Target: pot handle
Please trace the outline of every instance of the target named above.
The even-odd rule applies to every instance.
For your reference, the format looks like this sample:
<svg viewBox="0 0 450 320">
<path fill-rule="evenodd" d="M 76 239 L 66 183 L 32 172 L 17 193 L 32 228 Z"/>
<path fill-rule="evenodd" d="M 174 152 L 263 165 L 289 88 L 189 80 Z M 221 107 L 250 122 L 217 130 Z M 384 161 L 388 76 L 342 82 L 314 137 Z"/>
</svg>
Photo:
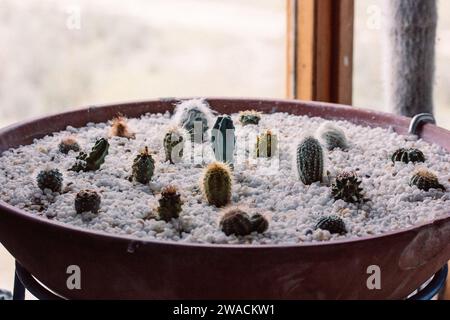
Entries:
<svg viewBox="0 0 450 320">
<path fill-rule="evenodd" d="M 413 117 L 410 123 L 409 130 L 409 134 L 411 135 L 415 135 L 419 136 L 419 132 L 423 125 L 427 123 L 436 124 L 436 121 L 433 115 L 428 113 L 422 113 Z"/>
</svg>

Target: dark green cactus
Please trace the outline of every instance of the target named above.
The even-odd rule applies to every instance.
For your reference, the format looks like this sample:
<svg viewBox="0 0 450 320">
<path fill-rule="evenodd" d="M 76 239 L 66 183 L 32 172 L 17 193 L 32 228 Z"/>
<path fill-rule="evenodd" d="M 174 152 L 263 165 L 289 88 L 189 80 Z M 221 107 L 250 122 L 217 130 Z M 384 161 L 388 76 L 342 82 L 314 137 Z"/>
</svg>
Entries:
<svg viewBox="0 0 450 320">
<path fill-rule="evenodd" d="M 256 153 L 257 157 L 267 158 L 271 158 L 275 153 L 277 149 L 278 141 L 277 136 L 273 134 L 270 130 L 267 130 L 266 132 L 257 137 Z"/>
<path fill-rule="evenodd" d="M 402 148 L 394 152 L 394 153 L 391 158 L 394 163 L 397 162 L 402 162 L 406 163 L 406 164 L 411 162 L 414 163 L 425 162 L 425 157 L 423 153 L 423 152 L 418 149 L 412 148 L 408 149 Z"/>
<path fill-rule="evenodd" d="M 323 150 L 321 145 L 318 140 L 312 137 L 307 137 L 298 145 L 297 152 L 297 168 L 301 181 L 306 185 L 310 185 L 316 182 L 322 182 L 323 178 L 324 163 L 324 159 Z"/>
<path fill-rule="evenodd" d="M 209 204 L 213 205 L 217 207 L 221 207 L 225 206 L 230 203 L 231 197 L 231 183 L 232 185 L 231 171 L 228 165 L 219 162 L 215 162 L 208 165 L 204 172 L 202 180 L 202 189 L 205 196 Z"/>
<path fill-rule="evenodd" d="M 75 202 L 75 209 L 78 214 L 80 214 L 84 212 L 89 212 L 96 213 L 99 211 L 101 203 L 101 198 L 99 194 L 95 191 L 93 190 L 82 190 L 76 195 Z"/>
<path fill-rule="evenodd" d="M 261 119 L 261 113 L 254 110 L 248 110 L 239 113 L 239 120 L 242 125 L 242 126 L 251 125 L 258 125 Z"/>
<path fill-rule="evenodd" d="M 109 150 L 109 143 L 107 139 L 102 138 L 102 139 L 97 140 L 89 155 L 83 152 L 78 155 L 76 164 L 69 170 L 79 172 L 82 171 L 95 171 L 99 169 L 104 162 Z"/>
<path fill-rule="evenodd" d="M 154 173 L 155 167 L 155 163 L 152 157 L 149 152 L 148 147 L 145 147 L 143 151 L 135 157 L 132 167 L 132 178 L 136 181 L 143 184 L 147 184 L 152 178 Z"/>
<path fill-rule="evenodd" d="M 438 179 L 436 175 L 428 170 L 423 169 L 418 171 L 412 176 L 410 183 L 411 186 L 415 186 L 424 191 L 428 191 L 431 189 L 446 191 L 446 188 L 441 184 L 440 184 Z"/>
<path fill-rule="evenodd" d="M 346 136 L 343 130 L 330 122 L 326 122 L 320 126 L 318 130 L 318 137 L 320 139 L 329 151 L 339 148 L 344 151 L 348 149 L 348 144 Z"/>
<path fill-rule="evenodd" d="M 335 215 L 334 215 L 329 216 L 320 218 L 315 227 L 317 229 L 326 230 L 328 231 L 332 234 L 346 234 L 347 230 L 344 221 L 339 217 Z"/>
<path fill-rule="evenodd" d="M 236 138 L 235 135 L 235 128 L 232 120 L 230 116 L 223 115 L 225 116 L 219 116 L 216 121 L 211 133 L 211 138 L 212 146 L 215 156 L 216 160 L 232 165 L 233 163 Z"/>
<path fill-rule="evenodd" d="M 163 141 L 166 159 L 166 161 L 170 161 L 171 164 L 178 162 L 182 159 L 183 155 L 183 145 L 184 143 L 182 135 L 175 129 L 170 129 L 166 134 Z"/>
<path fill-rule="evenodd" d="M 248 214 L 245 212 L 237 208 L 233 208 L 233 209 L 226 211 L 223 215 L 220 222 L 220 227 L 223 232 L 228 236 L 233 234 L 237 236 L 245 236 L 250 234 L 254 231 L 254 227 Z"/>
<path fill-rule="evenodd" d="M 49 170 L 43 170 L 39 172 L 36 179 L 38 187 L 42 190 L 48 189 L 52 191 L 53 192 L 61 192 L 63 184 L 63 177 L 61 173 L 58 169 L 53 169 Z"/>
<path fill-rule="evenodd" d="M 269 225 L 269 223 L 266 217 L 261 214 L 258 213 L 253 215 L 250 220 L 252 224 L 252 231 L 256 231 L 258 233 L 263 233 L 268 229 Z"/>
<path fill-rule="evenodd" d="M 362 182 L 359 179 L 355 172 L 343 172 L 338 174 L 335 182 L 332 186 L 332 194 L 335 200 L 341 199 L 342 200 L 349 203 L 361 203 L 367 201 L 364 197 L 362 193 L 363 190 L 360 186 Z"/>
<path fill-rule="evenodd" d="M 158 213 L 160 219 L 169 222 L 173 219 L 179 218 L 179 214 L 182 210 L 182 204 L 181 197 L 176 188 L 172 186 L 168 186 L 162 190 L 161 197 L 158 201 L 159 202 Z"/>
<path fill-rule="evenodd" d="M 80 146 L 74 137 L 68 137 L 63 139 L 62 139 L 58 146 L 59 151 L 64 154 L 68 154 L 70 151 L 79 152 L 80 150 Z"/>
</svg>

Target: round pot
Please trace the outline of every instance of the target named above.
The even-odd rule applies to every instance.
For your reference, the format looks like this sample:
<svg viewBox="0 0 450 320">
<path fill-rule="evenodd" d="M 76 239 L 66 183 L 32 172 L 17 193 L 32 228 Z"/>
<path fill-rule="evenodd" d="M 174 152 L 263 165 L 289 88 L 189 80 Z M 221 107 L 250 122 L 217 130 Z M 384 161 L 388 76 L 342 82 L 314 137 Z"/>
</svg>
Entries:
<svg viewBox="0 0 450 320">
<path fill-rule="evenodd" d="M 149 240 L 85 230 L 29 214 L 0 201 L 0 241 L 21 264 L 49 289 L 66 298 L 81 299 L 115 298 L 124 299 L 371 299 L 403 299 L 442 267 L 450 258 L 450 216 L 412 228 L 379 236 L 316 244 L 264 246 L 187 244 Z M 0 131 L 0 152 L 21 145 L 30 144 L 34 139 L 65 129 L 67 125 L 80 127 L 90 122 L 103 122 L 112 118 L 119 112 L 129 117 L 137 117 L 148 112 L 157 113 L 172 112 L 177 100 L 166 99 L 87 108 L 13 125 Z M 279 112 L 345 120 L 358 124 L 376 127 L 392 127 L 400 134 L 406 133 L 410 119 L 382 113 L 323 103 L 274 100 L 206 99 L 212 108 L 222 113 L 232 113 L 253 108 L 266 113 Z M 450 132 L 432 125 L 426 125 L 421 134 L 425 140 L 439 144 L 450 151 Z M 72 264 L 80 267 L 81 289 L 68 289 Z M 372 288 L 374 270 L 380 272 L 381 289 Z"/>
</svg>

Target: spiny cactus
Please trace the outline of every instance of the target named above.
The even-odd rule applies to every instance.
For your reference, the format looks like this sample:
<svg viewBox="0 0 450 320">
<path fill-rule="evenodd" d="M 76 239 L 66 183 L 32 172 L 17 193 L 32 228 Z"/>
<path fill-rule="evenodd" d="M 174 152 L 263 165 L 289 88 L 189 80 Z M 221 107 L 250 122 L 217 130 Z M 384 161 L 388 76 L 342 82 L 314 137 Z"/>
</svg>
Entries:
<svg viewBox="0 0 450 320">
<path fill-rule="evenodd" d="M 216 121 L 211 133 L 211 138 L 212 146 L 215 156 L 216 160 L 232 165 L 233 163 L 236 139 L 235 134 L 235 128 L 232 120 L 230 116 L 223 115 L 225 116 L 219 116 Z"/>
<path fill-rule="evenodd" d="M 342 200 L 349 203 L 361 203 L 366 201 L 362 193 L 363 190 L 360 186 L 362 182 L 359 179 L 356 173 L 352 172 L 343 172 L 338 174 L 335 182 L 332 186 L 332 194 L 335 200 Z"/>
<path fill-rule="evenodd" d="M 418 149 L 412 148 L 408 149 L 402 148 L 394 152 L 394 153 L 391 158 L 394 163 L 397 162 L 402 162 L 406 163 L 406 164 L 411 162 L 416 163 L 421 162 L 425 162 L 425 157 L 423 153 L 423 152 Z"/>
<path fill-rule="evenodd" d="M 114 137 L 114 136 L 126 138 L 130 139 L 134 139 L 135 137 L 135 133 L 131 132 L 129 128 L 127 123 L 127 119 L 123 116 L 119 115 L 113 119 L 112 124 L 110 131 L 110 137 Z"/>
<path fill-rule="evenodd" d="M 64 154 L 68 154 L 70 151 L 79 152 L 80 150 L 80 146 L 74 137 L 67 137 L 63 139 L 62 139 L 58 146 L 59 151 Z"/>
<path fill-rule="evenodd" d="M 250 219 L 250 220 L 252 224 L 252 230 L 257 232 L 258 233 L 263 233 L 268 229 L 269 225 L 269 223 L 266 217 L 261 214 L 257 213 L 258 214 L 254 214 Z"/>
<path fill-rule="evenodd" d="M 348 144 L 346 136 L 343 130 L 330 122 L 324 122 L 319 128 L 317 132 L 318 137 L 326 147 L 329 151 L 339 148 L 345 151 L 348 149 Z"/>
<path fill-rule="evenodd" d="M 182 210 L 182 204 L 181 197 L 177 190 L 174 186 L 168 186 L 162 190 L 161 197 L 158 201 L 159 202 L 158 213 L 160 219 L 168 222 L 179 217 L 179 214 Z"/>
<path fill-rule="evenodd" d="M 217 207 L 221 207 L 225 206 L 230 202 L 231 198 L 231 186 L 232 184 L 231 171 L 228 165 L 219 162 L 215 162 L 208 165 L 204 172 L 202 179 L 202 189 L 205 196 L 209 204 L 213 205 Z"/>
<path fill-rule="evenodd" d="M 135 157 L 132 167 L 132 178 L 136 181 L 140 183 L 145 184 L 149 183 L 149 182 L 153 176 L 155 167 L 155 163 L 152 157 L 149 152 L 148 147 L 145 147 L 143 151 Z"/>
<path fill-rule="evenodd" d="M 220 227 L 223 232 L 228 236 L 233 234 L 239 236 L 245 236 L 251 234 L 253 231 L 253 225 L 251 221 L 250 216 L 245 212 L 237 208 L 234 208 L 225 212 L 221 219 L 220 223 Z"/>
<path fill-rule="evenodd" d="M 77 163 L 69 170 L 78 172 L 83 171 L 95 171 L 99 169 L 104 162 L 109 150 L 109 144 L 108 140 L 102 138 L 97 140 L 91 151 L 89 155 L 83 152 L 80 153 L 77 157 Z"/>
<path fill-rule="evenodd" d="M 320 218 L 315 227 L 315 229 L 327 230 L 328 231 L 332 234 L 346 234 L 347 232 L 345 224 L 343 220 L 339 217 L 335 215 L 334 215 L 329 216 Z"/>
<path fill-rule="evenodd" d="M 277 136 L 272 133 L 271 130 L 267 130 L 266 132 L 257 137 L 256 152 L 256 156 L 258 157 L 267 158 L 271 158 L 275 153 L 277 149 L 278 143 L 278 141 Z"/>
<path fill-rule="evenodd" d="M 177 105 L 174 117 L 176 125 L 177 125 L 188 131 L 191 137 L 191 141 L 197 143 L 201 143 L 205 141 L 206 132 L 209 128 L 210 123 L 212 118 L 212 112 L 208 105 L 204 100 L 200 99 L 195 99 L 191 100 L 184 101 Z"/>
<path fill-rule="evenodd" d="M 239 113 L 239 120 L 242 125 L 242 126 L 251 125 L 258 125 L 261 119 L 261 113 L 257 111 L 253 110 L 246 110 L 248 111 L 243 111 Z"/>
<path fill-rule="evenodd" d="M 439 183 L 437 176 L 433 173 L 427 170 L 423 169 L 422 169 L 418 171 L 412 176 L 410 183 L 411 186 L 416 186 L 421 190 L 426 191 L 430 191 L 428 190 L 433 189 L 445 191 L 446 189 L 443 185 Z"/>
<path fill-rule="evenodd" d="M 306 185 L 310 185 L 316 182 L 322 182 L 323 177 L 324 163 L 324 159 L 323 150 L 318 140 L 310 136 L 304 139 L 298 146 L 297 151 L 297 167 L 300 179 Z"/>
<path fill-rule="evenodd" d="M 48 170 L 43 170 L 39 172 L 36 179 L 38 187 L 42 190 L 48 189 L 52 191 L 53 192 L 61 192 L 63 184 L 63 176 L 59 170 L 57 169 L 52 169 Z"/>
<path fill-rule="evenodd" d="M 84 212 L 89 212 L 96 213 L 99 211 L 101 203 L 101 198 L 99 194 L 95 191 L 93 190 L 81 190 L 81 191 L 77 193 L 75 200 L 75 209 L 78 214 L 80 214 Z"/>
<path fill-rule="evenodd" d="M 166 159 L 166 161 L 170 161 L 171 164 L 178 162 L 182 159 L 183 155 L 183 149 L 184 141 L 183 137 L 176 128 L 171 128 L 166 134 L 163 141 Z"/>
</svg>

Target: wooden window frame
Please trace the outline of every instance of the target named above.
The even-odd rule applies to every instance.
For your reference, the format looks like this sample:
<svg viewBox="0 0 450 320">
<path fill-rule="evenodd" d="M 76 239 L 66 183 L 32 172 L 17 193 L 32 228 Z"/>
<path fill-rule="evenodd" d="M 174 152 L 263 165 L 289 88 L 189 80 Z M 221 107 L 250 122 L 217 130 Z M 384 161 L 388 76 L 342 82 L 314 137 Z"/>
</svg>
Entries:
<svg viewBox="0 0 450 320">
<path fill-rule="evenodd" d="M 354 9 L 354 0 L 287 0 L 287 97 L 292 99 L 311 100 L 347 104 L 352 104 L 353 43 Z"/>
</svg>

